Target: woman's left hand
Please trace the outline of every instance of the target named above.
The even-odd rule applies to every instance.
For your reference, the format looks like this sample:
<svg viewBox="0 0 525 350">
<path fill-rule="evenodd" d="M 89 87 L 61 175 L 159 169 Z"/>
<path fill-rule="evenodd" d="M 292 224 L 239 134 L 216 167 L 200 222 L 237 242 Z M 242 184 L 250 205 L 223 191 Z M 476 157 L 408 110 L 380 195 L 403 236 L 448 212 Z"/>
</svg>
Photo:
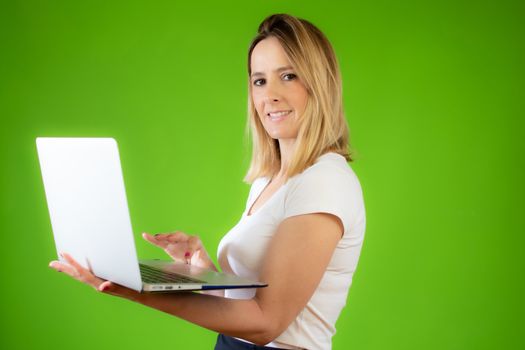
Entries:
<svg viewBox="0 0 525 350">
<path fill-rule="evenodd" d="M 141 294 L 136 291 L 120 285 L 107 281 L 95 276 L 91 271 L 83 267 L 68 254 L 66 253 L 61 253 L 61 255 L 67 262 L 67 264 L 59 261 L 51 261 L 49 266 L 59 272 L 63 272 L 75 279 L 92 287 L 97 291 L 133 300 L 136 300 Z"/>
</svg>

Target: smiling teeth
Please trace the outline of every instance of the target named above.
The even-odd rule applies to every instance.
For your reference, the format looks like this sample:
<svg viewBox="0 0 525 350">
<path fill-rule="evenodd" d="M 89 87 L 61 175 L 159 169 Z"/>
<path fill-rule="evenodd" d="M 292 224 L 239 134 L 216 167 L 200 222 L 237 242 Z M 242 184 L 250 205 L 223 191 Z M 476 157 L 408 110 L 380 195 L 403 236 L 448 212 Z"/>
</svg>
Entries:
<svg viewBox="0 0 525 350">
<path fill-rule="evenodd" d="M 292 111 L 280 111 L 282 112 L 268 113 L 268 114 L 270 118 L 278 118 L 289 114 Z"/>
</svg>

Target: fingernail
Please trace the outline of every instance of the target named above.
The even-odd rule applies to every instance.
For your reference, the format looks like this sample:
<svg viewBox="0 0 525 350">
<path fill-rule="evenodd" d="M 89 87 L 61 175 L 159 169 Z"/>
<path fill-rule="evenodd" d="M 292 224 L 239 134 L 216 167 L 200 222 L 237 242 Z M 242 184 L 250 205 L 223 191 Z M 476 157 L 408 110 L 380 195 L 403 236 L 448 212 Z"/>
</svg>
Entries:
<svg viewBox="0 0 525 350">
<path fill-rule="evenodd" d="M 190 252 L 186 252 L 185 255 L 186 258 L 190 256 Z"/>
</svg>

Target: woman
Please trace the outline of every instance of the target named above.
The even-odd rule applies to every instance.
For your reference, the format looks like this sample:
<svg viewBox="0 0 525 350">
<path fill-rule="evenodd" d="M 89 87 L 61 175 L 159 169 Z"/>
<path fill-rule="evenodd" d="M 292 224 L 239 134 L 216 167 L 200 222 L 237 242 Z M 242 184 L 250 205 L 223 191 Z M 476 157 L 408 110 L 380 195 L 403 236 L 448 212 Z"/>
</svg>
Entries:
<svg viewBox="0 0 525 350">
<path fill-rule="evenodd" d="M 264 20 L 250 47 L 248 57 L 249 89 L 249 122 L 253 139 L 252 161 L 245 180 L 252 184 L 245 211 L 237 225 L 223 237 L 218 249 L 219 265 L 224 271 L 266 282 L 270 286 L 261 289 L 231 290 L 209 293 L 142 294 L 96 277 L 66 254 L 62 255 L 69 264 L 53 261 L 51 266 L 103 292 L 129 299 L 171 314 L 220 333 L 215 349 L 255 349 L 273 348 L 296 349 L 330 349 L 335 323 L 344 305 L 359 256 L 365 230 L 365 215 L 360 183 L 348 165 L 348 130 L 343 111 L 340 72 L 334 52 L 326 37 L 310 22 L 288 15 L 272 15 Z M 178 232 L 156 235 L 142 234 L 145 239 L 162 248 L 175 259 L 205 267 L 216 268 L 198 237 Z"/>
</svg>

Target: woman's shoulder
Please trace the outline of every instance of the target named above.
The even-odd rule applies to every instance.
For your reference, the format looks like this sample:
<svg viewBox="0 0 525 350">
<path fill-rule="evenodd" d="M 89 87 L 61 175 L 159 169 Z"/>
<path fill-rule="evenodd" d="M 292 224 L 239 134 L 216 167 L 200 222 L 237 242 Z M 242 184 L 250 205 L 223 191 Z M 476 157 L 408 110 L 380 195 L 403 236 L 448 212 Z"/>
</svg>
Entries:
<svg viewBox="0 0 525 350">
<path fill-rule="evenodd" d="M 344 157 L 335 153 L 327 153 L 318 158 L 315 163 L 300 174 L 291 178 L 286 191 L 284 208 L 286 217 L 300 214 L 320 212 L 333 214 L 341 219 L 345 228 L 345 232 L 349 232 L 354 225 L 364 214 L 364 204 L 360 182 Z"/>
</svg>

